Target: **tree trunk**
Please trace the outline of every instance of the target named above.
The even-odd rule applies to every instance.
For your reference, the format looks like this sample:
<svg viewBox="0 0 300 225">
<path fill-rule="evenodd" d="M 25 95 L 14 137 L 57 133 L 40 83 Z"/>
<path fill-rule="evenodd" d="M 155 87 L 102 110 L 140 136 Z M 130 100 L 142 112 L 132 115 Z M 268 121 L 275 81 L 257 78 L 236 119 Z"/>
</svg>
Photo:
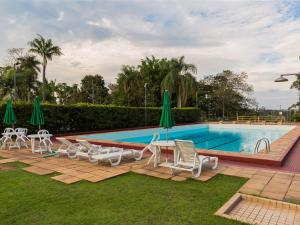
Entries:
<svg viewBox="0 0 300 225">
<path fill-rule="evenodd" d="M 47 64 L 45 57 L 43 60 L 43 69 L 42 74 L 43 78 L 41 79 L 43 79 L 42 90 L 42 97 L 44 103 L 45 101 L 45 93 L 46 79 L 46 62 Z"/>
<path fill-rule="evenodd" d="M 182 107 L 181 94 L 182 93 L 178 92 L 177 99 L 177 107 L 180 108 Z"/>
<path fill-rule="evenodd" d="M 27 101 L 29 104 L 30 100 L 30 88 L 28 90 L 27 97 Z"/>
<path fill-rule="evenodd" d="M 225 100 L 223 97 L 222 106 L 222 118 L 224 121 L 225 113 Z"/>
</svg>

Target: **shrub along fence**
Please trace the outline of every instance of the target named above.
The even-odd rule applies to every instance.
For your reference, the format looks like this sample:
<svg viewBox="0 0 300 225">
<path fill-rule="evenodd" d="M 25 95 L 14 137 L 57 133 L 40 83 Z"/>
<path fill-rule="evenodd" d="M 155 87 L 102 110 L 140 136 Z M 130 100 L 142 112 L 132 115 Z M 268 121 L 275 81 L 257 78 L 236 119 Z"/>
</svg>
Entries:
<svg viewBox="0 0 300 225">
<path fill-rule="evenodd" d="M 300 120 L 300 112 L 296 112 L 292 117 L 292 120 L 296 122 L 299 122 Z"/>
<path fill-rule="evenodd" d="M 126 107 L 106 105 L 79 104 L 71 105 L 43 104 L 42 107 L 45 119 L 45 123 L 44 128 L 48 130 L 53 134 L 64 133 L 83 132 L 118 129 L 123 128 L 141 127 L 145 125 L 145 119 L 144 108 L 140 107 Z M 29 132 L 37 132 L 37 127 L 30 126 L 30 119 L 33 108 L 32 104 L 17 103 L 13 105 L 17 120 L 15 127 L 24 127 L 29 129 Z M 190 123 L 197 122 L 201 115 L 200 109 L 194 108 L 176 108 L 178 109 L 173 109 L 174 117 L 177 124 L 184 123 Z M 152 126 L 159 125 L 159 121 L 161 112 L 161 108 L 147 108 L 147 125 Z M 2 123 L 5 110 L 5 104 L 1 104 L 1 111 L 0 120 L 1 118 L 0 130 L 3 130 L 5 125 Z"/>
</svg>

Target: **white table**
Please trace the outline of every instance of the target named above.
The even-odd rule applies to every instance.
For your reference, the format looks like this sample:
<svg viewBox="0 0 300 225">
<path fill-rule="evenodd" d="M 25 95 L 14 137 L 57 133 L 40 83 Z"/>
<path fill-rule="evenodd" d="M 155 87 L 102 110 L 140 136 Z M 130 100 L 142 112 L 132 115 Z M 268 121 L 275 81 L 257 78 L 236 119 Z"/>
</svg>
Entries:
<svg viewBox="0 0 300 225">
<path fill-rule="evenodd" d="M 32 153 L 41 153 L 42 151 L 46 151 L 44 150 L 38 149 L 37 151 L 35 148 L 35 139 L 39 139 L 40 137 L 45 138 L 49 137 L 47 138 L 49 138 L 53 136 L 52 134 L 42 134 L 40 135 L 36 134 L 33 134 L 26 136 L 31 139 L 31 143 Z"/>
<path fill-rule="evenodd" d="M 152 145 L 155 147 L 154 150 L 154 151 L 148 162 L 148 165 L 153 159 L 154 167 L 157 167 L 160 162 L 161 148 L 164 147 L 169 148 L 167 147 L 175 148 L 175 142 L 173 141 L 156 141 L 151 144 Z M 176 157 L 175 151 L 174 153 L 174 157 Z"/>
</svg>

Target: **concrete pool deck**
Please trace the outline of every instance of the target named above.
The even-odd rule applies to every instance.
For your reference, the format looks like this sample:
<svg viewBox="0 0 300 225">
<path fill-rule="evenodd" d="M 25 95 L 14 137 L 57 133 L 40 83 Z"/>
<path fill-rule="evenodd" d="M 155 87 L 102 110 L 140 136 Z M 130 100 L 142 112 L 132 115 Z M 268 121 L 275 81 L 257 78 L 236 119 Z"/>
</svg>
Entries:
<svg viewBox="0 0 300 225">
<path fill-rule="evenodd" d="M 220 159 L 239 162 L 252 163 L 263 165 L 272 166 L 282 166 L 284 160 L 290 151 L 297 142 L 300 135 L 300 125 L 295 125 L 295 127 L 287 133 L 270 144 L 271 150 L 270 152 L 262 151 L 258 153 L 254 154 L 241 153 L 233 152 L 228 152 L 215 150 L 197 149 L 200 155 L 201 154 L 212 156 L 216 156 Z M 89 141 L 94 144 L 105 146 L 111 146 L 127 148 L 131 148 L 140 150 L 144 148 L 147 144 L 143 144 L 124 142 L 111 141 L 105 140 L 101 140 L 90 138 L 83 138 L 77 135 L 65 136 L 65 137 L 70 140 L 76 141 L 76 139 L 85 139 Z M 172 149 L 163 149 L 163 152 L 166 153 L 172 154 Z M 272 125 L 275 126 L 281 126 L 279 125 Z M 112 131 L 107 133 L 113 133 Z"/>
</svg>

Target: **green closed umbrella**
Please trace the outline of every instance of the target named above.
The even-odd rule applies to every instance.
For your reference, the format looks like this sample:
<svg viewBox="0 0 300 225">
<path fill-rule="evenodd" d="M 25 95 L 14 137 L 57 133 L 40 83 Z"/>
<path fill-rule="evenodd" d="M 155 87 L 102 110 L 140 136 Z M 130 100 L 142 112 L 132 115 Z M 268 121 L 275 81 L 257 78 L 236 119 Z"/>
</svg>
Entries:
<svg viewBox="0 0 300 225">
<path fill-rule="evenodd" d="M 42 110 L 41 111 L 40 98 L 37 96 L 36 95 L 34 102 L 34 107 L 31 118 L 30 123 L 35 126 L 39 126 L 39 130 L 42 124 L 43 126 L 44 124 L 44 118 Z"/>
<path fill-rule="evenodd" d="M 169 92 L 166 90 L 165 89 L 163 96 L 163 103 L 162 112 L 160 120 L 160 127 L 162 127 L 166 129 L 166 139 L 168 142 L 168 129 L 173 127 L 174 125 L 175 127 L 175 121 L 172 112 L 169 97 Z"/>
<path fill-rule="evenodd" d="M 13 128 L 16 122 L 16 118 L 13 110 L 12 103 L 11 99 L 8 99 L 6 103 L 6 109 L 3 121 L 4 124 L 8 125 L 12 125 Z"/>
</svg>

